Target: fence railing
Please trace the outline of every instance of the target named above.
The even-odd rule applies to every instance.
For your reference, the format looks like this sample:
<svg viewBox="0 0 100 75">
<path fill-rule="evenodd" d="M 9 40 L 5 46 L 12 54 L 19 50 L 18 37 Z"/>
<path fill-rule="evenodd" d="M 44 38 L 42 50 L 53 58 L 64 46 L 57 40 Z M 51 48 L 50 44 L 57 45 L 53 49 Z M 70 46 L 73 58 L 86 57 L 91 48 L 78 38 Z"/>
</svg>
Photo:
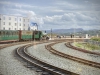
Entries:
<svg viewBox="0 0 100 75">
<path fill-rule="evenodd" d="M 88 39 L 83 42 L 86 42 L 90 44 L 100 46 L 100 42 L 98 41 L 96 41 Z"/>
</svg>

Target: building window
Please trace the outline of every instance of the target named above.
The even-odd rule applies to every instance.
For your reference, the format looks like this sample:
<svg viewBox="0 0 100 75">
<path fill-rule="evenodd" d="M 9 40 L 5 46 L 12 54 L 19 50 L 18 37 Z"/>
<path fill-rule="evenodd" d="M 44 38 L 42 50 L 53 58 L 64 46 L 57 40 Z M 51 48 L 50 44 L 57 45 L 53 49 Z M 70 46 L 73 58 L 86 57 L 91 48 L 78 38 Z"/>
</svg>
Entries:
<svg viewBox="0 0 100 75">
<path fill-rule="evenodd" d="M 29 23 L 29 18 L 28 21 Z"/>
<path fill-rule="evenodd" d="M 21 17 L 20 20 L 21 22 Z"/>
<path fill-rule="evenodd" d="M 9 25 L 11 25 L 11 23 L 9 21 Z"/>
<path fill-rule="evenodd" d="M 15 29 L 16 31 L 16 28 Z"/>
<path fill-rule="evenodd" d="M 5 17 L 3 17 L 3 20 L 5 20 Z"/>
<path fill-rule="evenodd" d="M 16 22 L 15 25 L 16 27 Z"/>
<path fill-rule="evenodd" d="M 25 23 L 25 18 L 24 21 Z"/>
<path fill-rule="evenodd" d="M 21 22 L 20 25 L 21 27 Z"/>
<path fill-rule="evenodd" d="M 10 27 L 9 30 L 11 29 Z"/>
<path fill-rule="evenodd" d="M 15 17 L 15 22 L 17 20 Z"/>
<path fill-rule="evenodd" d="M 5 22 L 3 22 L 3 25 L 5 25 Z"/>
<path fill-rule="evenodd" d="M 11 17 L 9 17 L 9 20 L 11 20 Z"/>
<path fill-rule="evenodd" d="M 5 30 L 5 27 L 3 27 L 3 30 Z"/>
<path fill-rule="evenodd" d="M 25 24 L 24 25 L 25 27 Z"/>
<path fill-rule="evenodd" d="M 21 28 L 20 29 L 21 31 Z"/>
<path fill-rule="evenodd" d="M 24 29 L 25 31 L 25 28 Z"/>
</svg>

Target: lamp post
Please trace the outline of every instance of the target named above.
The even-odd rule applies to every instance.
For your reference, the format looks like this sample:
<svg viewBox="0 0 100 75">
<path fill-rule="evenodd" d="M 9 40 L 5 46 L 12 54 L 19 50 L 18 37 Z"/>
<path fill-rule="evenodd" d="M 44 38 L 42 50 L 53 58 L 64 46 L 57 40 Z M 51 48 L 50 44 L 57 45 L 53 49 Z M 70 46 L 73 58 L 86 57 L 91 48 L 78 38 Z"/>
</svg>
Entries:
<svg viewBox="0 0 100 75">
<path fill-rule="evenodd" d="M 37 26 L 37 31 L 38 29 L 38 24 Z"/>
<path fill-rule="evenodd" d="M 38 31 L 38 26 L 36 22 L 37 29 Z"/>
<path fill-rule="evenodd" d="M 18 29 L 18 15 L 17 17 L 17 31 Z"/>
<path fill-rule="evenodd" d="M 0 31 L 1 29 L 1 17 L 0 19 Z"/>
<path fill-rule="evenodd" d="M 51 40 L 52 38 L 52 27 L 51 29 Z"/>
</svg>

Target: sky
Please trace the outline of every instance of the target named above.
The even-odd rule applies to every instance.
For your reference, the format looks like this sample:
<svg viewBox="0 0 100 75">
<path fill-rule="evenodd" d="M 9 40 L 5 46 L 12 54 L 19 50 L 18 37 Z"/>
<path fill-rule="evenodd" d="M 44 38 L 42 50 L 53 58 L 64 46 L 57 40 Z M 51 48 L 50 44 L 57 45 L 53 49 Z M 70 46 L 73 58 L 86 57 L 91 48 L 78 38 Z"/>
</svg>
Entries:
<svg viewBox="0 0 100 75">
<path fill-rule="evenodd" d="M 27 17 L 29 18 L 31 22 L 33 22 L 37 23 L 40 30 L 42 29 L 43 30 L 52 29 L 50 28 L 55 29 L 62 29 L 79 28 L 83 28 L 85 30 L 96 29 L 100 29 L 100 0 L 0 0 L 0 14 L 12 15 L 19 16 Z"/>
</svg>

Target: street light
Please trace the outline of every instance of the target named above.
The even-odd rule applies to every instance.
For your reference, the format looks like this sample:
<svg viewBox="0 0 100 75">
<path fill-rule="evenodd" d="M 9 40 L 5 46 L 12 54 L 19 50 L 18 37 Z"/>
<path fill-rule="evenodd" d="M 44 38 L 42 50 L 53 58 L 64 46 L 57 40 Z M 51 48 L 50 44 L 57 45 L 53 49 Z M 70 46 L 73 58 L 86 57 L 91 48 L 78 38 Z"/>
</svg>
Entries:
<svg viewBox="0 0 100 75">
<path fill-rule="evenodd" d="M 37 31 L 38 29 L 38 24 L 37 26 Z"/>
<path fill-rule="evenodd" d="M 17 31 L 18 29 L 18 15 L 17 17 Z"/>
<path fill-rule="evenodd" d="M 51 40 L 52 38 L 52 27 L 51 29 Z"/>
<path fill-rule="evenodd" d="M 0 31 L 1 29 L 1 17 L 0 19 Z"/>
</svg>

